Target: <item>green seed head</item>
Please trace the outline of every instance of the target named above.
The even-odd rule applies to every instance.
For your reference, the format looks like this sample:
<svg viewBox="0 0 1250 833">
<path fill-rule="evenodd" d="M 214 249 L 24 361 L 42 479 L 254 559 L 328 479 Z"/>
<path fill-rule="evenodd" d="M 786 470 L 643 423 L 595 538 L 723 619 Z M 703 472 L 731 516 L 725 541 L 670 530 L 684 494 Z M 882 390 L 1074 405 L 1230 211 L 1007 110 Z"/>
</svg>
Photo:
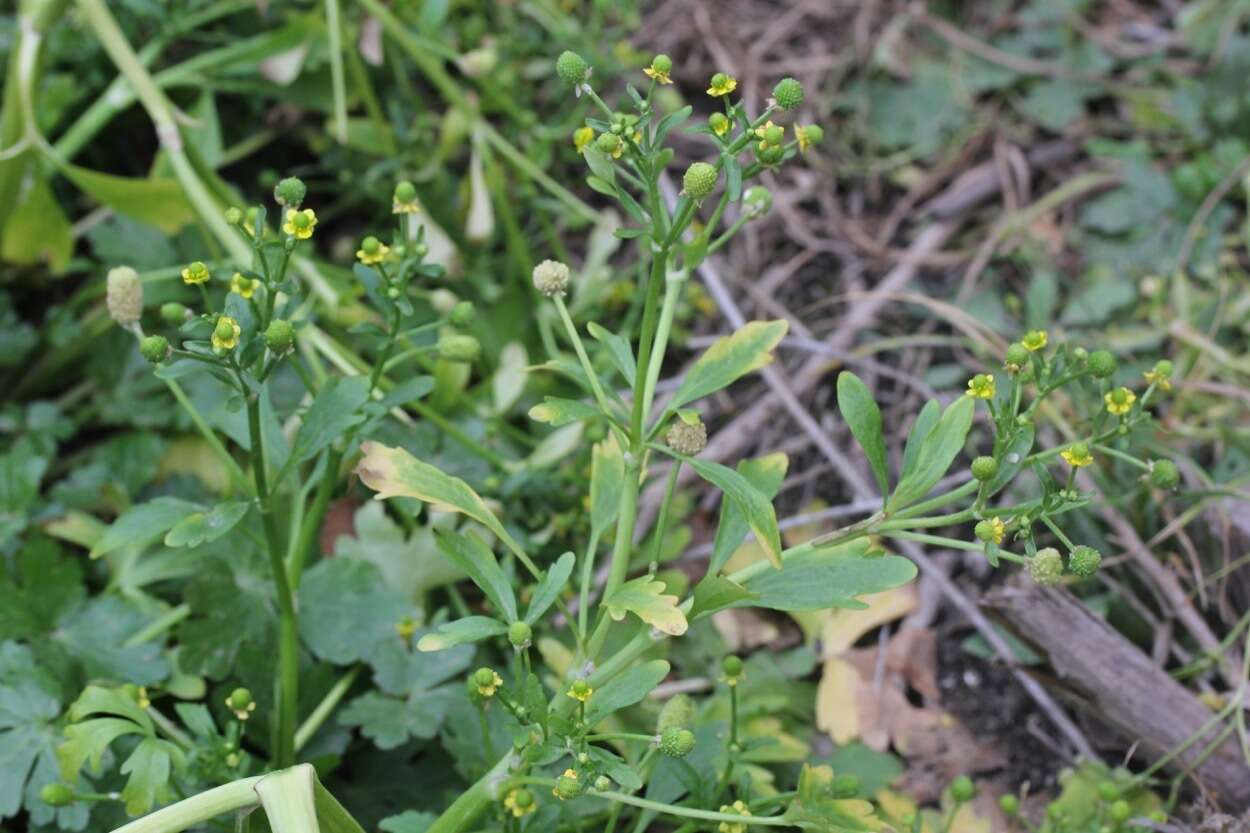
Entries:
<svg viewBox="0 0 1250 833">
<path fill-rule="evenodd" d="M 1010 817 L 1015 816 L 1019 810 L 1019 799 L 1014 795 L 1008 794 L 1000 797 L 999 801 L 999 805 L 1004 814 Z"/>
<path fill-rule="evenodd" d="M 279 181 L 274 190 L 274 199 L 281 206 L 288 208 L 297 209 L 302 203 L 306 195 L 307 190 L 305 185 L 299 178 L 289 177 Z"/>
<path fill-rule="evenodd" d="M 1153 371 L 1160 379 L 1170 379 L 1174 371 L 1174 363 L 1168 360 L 1159 360 L 1154 366 Z"/>
<path fill-rule="evenodd" d="M 709 127 L 718 135 L 724 135 L 729 129 L 731 125 L 730 121 L 724 113 L 716 112 L 709 116 L 708 123 Z"/>
<path fill-rule="evenodd" d="M 975 794 L 975 787 L 971 779 L 968 776 L 962 775 L 953 780 L 950 787 L 951 796 L 956 802 L 963 803 L 972 799 Z"/>
<path fill-rule="evenodd" d="M 143 338 L 140 343 L 140 352 L 144 359 L 152 364 L 158 364 L 167 360 L 172 351 L 168 341 L 164 336 L 154 335 Z"/>
<path fill-rule="evenodd" d="M 232 710 L 238 712 L 247 711 L 252 705 L 254 701 L 249 689 L 240 687 L 233 690 L 226 700 L 226 705 Z"/>
<path fill-rule="evenodd" d="M 599 135 L 595 142 L 596 149 L 605 154 L 610 155 L 616 152 L 622 142 L 621 137 L 614 133 L 606 132 Z"/>
<path fill-rule="evenodd" d="M 40 798 L 44 803 L 54 807 L 62 807 L 73 803 L 75 799 L 72 788 L 65 783 L 54 782 L 45 785 L 40 791 Z"/>
<path fill-rule="evenodd" d="M 1004 363 L 1009 369 L 1014 368 L 1018 369 L 1023 367 L 1029 363 L 1029 351 L 1021 343 L 1013 343 L 1008 348 L 1005 354 Z"/>
<path fill-rule="evenodd" d="M 589 67 L 583 58 L 575 52 L 565 50 L 558 56 L 556 63 L 556 74 L 565 84 L 571 87 L 581 83 L 585 80 L 589 72 Z"/>
<path fill-rule="evenodd" d="M 722 662 L 722 670 L 727 678 L 734 679 L 741 677 L 744 669 L 743 661 L 737 655 L 727 655 Z"/>
<path fill-rule="evenodd" d="M 695 706 L 689 695 L 679 694 L 666 701 L 657 720 L 656 732 L 662 735 L 668 730 L 674 728 L 689 728 L 695 716 Z"/>
<path fill-rule="evenodd" d="M 996 525 L 990 520 L 982 520 L 977 523 L 974 528 L 974 533 L 977 539 L 985 543 L 988 543 L 994 540 L 996 536 Z"/>
<path fill-rule="evenodd" d="M 744 213 L 751 218 L 758 218 L 767 214 L 773 206 L 773 196 L 767 188 L 761 185 L 757 185 L 749 188 L 744 192 L 742 201 Z"/>
<path fill-rule="evenodd" d="M 782 143 L 785 137 L 785 130 L 782 126 L 773 124 L 763 130 L 762 140 L 769 145 L 778 145 Z"/>
<path fill-rule="evenodd" d="M 1122 823 L 1128 820 L 1131 815 L 1131 808 L 1128 802 L 1122 799 L 1113 802 L 1109 808 L 1109 812 L 1112 820 L 1118 823 Z"/>
<path fill-rule="evenodd" d="M 980 456 L 975 458 L 971 465 L 971 471 L 973 476 L 976 480 L 984 482 L 990 480 L 997 474 L 998 468 L 998 464 L 995 458 L 988 456 Z"/>
<path fill-rule="evenodd" d="M 368 255 L 376 255 L 380 250 L 382 245 L 380 240 L 376 236 L 372 236 L 365 237 L 361 243 L 361 250 Z"/>
<path fill-rule="evenodd" d="M 1120 791 L 1118 787 L 1114 782 L 1108 781 L 1103 781 L 1098 784 L 1098 788 L 1099 797 L 1105 802 L 1112 802 L 1116 800 L 1120 797 Z"/>
<path fill-rule="evenodd" d="M 1088 546 L 1081 545 L 1072 550 L 1069 556 L 1069 568 L 1072 573 L 1081 577 L 1089 577 L 1097 571 L 1101 563 L 1102 557 L 1098 550 Z"/>
<path fill-rule="evenodd" d="M 1097 350 L 1090 354 L 1088 363 L 1091 373 L 1097 378 L 1105 378 L 1109 377 L 1116 371 L 1117 365 L 1117 361 L 1114 355 L 1108 351 L 1104 350 Z"/>
<path fill-rule="evenodd" d="M 666 74 L 670 72 L 672 68 L 672 62 L 670 57 L 665 54 L 656 54 L 651 63 L 651 68 L 657 72 Z"/>
<path fill-rule="evenodd" d="M 791 110 L 797 108 L 804 101 L 804 91 L 800 82 L 790 76 L 778 82 L 773 91 L 773 98 L 782 110 Z"/>
<path fill-rule="evenodd" d="M 556 797 L 562 800 L 571 800 L 581 794 L 583 786 L 579 778 L 574 775 L 561 775 L 556 780 L 554 791 Z"/>
<path fill-rule="evenodd" d="M 526 622 L 518 620 L 510 625 L 508 631 L 508 636 L 510 643 L 516 647 L 521 648 L 529 646 L 531 642 L 532 630 L 530 626 Z"/>
<path fill-rule="evenodd" d="M 1048 547 L 1038 551 L 1028 562 L 1029 573 L 1034 582 L 1042 586 L 1052 586 L 1058 584 L 1063 574 L 1063 562 L 1062 557 L 1056 548 Z"/>
<path fill-rule="evenodd" d="M 265 332 L 265 341 L 268 349 L 276 355 L 285 354 L 293 348 L 294 340 L 294 330 L 292 325 L 288 320 L 276 319 L 270 323 Z"/>
<path fill-rule="evenodd" d="M 163 321 L 167 324 L 175 327 L 180 326 L 191 317 L 190 310 L 183 304 L 176 302 L 167 302 L 160 307 L 160 315 Z"/>
<path fill-rule="evenodd" d="M 808 125 L 803 128 L 804 133 L 807 140 L 811 145 L 818 145 L 823 141 L 824 133 L 822 126 L 814 125 Z"/>
<path fill-rule="evenodd" d="M 698 202 L 709 196 L 717 184 L 718 172 L 714 166 L 705 162 L 695 162 L 688 168 L 683 177 L 683 189 L 690 198 Z"/>
<path fill-rule="evenodd" d="M 1149 477 L 1151 484 L 1160 489 L 1169 490 L 1176 488 L 1180 479 L 1179 472 L 1175 464 L 1169 460 L 1153 460 L 1150 464 L 1150 472 Z"/>
<path fill-rule="evenodd" d="M 224 219 L 229 225 L 236 226 L 240 225 L 244 220 L 245 215 L 241 209 L 232 206 L 227 209 L 224 214 Z"/>
<path fill-rule="evenodd" d="M 469 363 L 475 361 L 480 356 L 481 346 L 477 339 L 472 336 L 463 334 L 452 334 L 441 337 L 437 343 L 437 351 L 440 358 L 453 362 Z"/>
<path fill-rule="evenodd" d="M 495 673 L 491 668 L 485 667 L 481 667 L 474 673 L 473 678 L 474 683 L 479 686 L 489 686 L 493 684 L 495 677 Z"/>
<path fill-rule="evenodd" d="M 693 750 L 696 742 L 695 735 L 689 729 L 681 728 L 670 728 L 661 735 L 659 746 L 661 752 L 668 757 L 677 758 L 684 758 Z"/>
<path fill-rule="evenodd" d="M 774 165 L 781 161 L 784 155 L 784 148 L 780 145 L 766 145 L 756 147 L 756 157 L 763 165 Z"/>
</svg>

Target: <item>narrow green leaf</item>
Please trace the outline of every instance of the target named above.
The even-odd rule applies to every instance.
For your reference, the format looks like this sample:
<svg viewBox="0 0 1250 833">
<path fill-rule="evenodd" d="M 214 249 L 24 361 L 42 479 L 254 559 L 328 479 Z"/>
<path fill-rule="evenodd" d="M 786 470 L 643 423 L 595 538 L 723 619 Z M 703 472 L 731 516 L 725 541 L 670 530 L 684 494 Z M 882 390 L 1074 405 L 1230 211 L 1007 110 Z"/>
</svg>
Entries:
<svg viewBox="0 0 1250 833">
<path fill-rule="evenodd" d="M 918 459 L 920 450 L 926 437 L 936 424 L 941 415 L 941 408 L 937 400 L 929 400 L 922 408 L 914 422 L 908 436 L 904 449 L 900 480 L 906 478 L 913 470 Z"/>
<path fill-rule="evenodd" d="M 889 484 L 886 447 L 882 430 L 882 418 L 879 408 L 867 386 L 854 374 L 848 371 L 842 371 L 837 378 L 837 405 L 853 435 L 865 453 L 883 496 L 889 494 Z"/>
<path fill-rule="evenodd" d="M 687 373 L 669 406 L 675 409 L 722 389 L 741 377 L 768 364 L 772 359 L 772 351 L 788 331 L 788 322 L 784 320 L 749 322 L 731 335 L 718 340 L 704 352 Z"/>
<path fill-rule="evenodd" d="M 119 213 L 153 226 L 171 235 L 195 219 L 196 214 L 177 180 L 170 178 L 131 178 L 95 171 L 61 162 L 58 169 L 80 189 L 96 201 Z"/>
<path fill-rule="evenodd" d="M 693 621 L 727 608 L 753 602 L 758 599 L 758 594 L 748 591 L 741 585 L 725 577 L 709 574 L 694 587 L 692 605 L 688 615 L 689 620 Z"/>
<path fill-rule="evenodd" d="M 719 572 L 745 539 L 750 527 L 746 514 L 739 502 L 731 500 L 722 502 L 719 522 L 717 528 L 707 574 L 713 575 Z M 775 453 L 763 457 L 740 461 L 736 470 L 753 486 L 769 500 L 775 498 L 785 477 L 788 466 L 788 457 L 783 453 Z"/>
<path fill-rule="evenodd" d="M 318 394 L 305 413 L 292 448 L 291 459 L 296 463 L 301 463 L 311 458 L 351 428 L 364 420 L 365 416 L 361 409 L 368 397 L 369 381 L 366 376 L 350 376 L 328 382 Z"/>
<path fill-rule="evenodd" d="M 135 543 L 140 544 L 164 534 L 185 518 L 204 509 L 201 505 L 170 496 L 160 496 L 146 503 L 133 506 L 117 518 L 102 535 L 90 554 L 90 558 L 98 558 L 124 545 Z"/>
<path fill-rule="evenodd" d="M 626 338 L 609 331 L 600 325 L 592 321 L 587 324 L 588 331 L 606 350 L 614 366 L 627 384 L 634 384 L 636 373 L 636 363 L 630 343 Z"/>
<path fill-rule="evenodd" d="M 999 466 L 995 476 L 989 483 L 986 493 L 987 497 L 993 496 L 1007 486 L 1016 476 L 1022 468 L 1033 447 L 1035 439 L 1035 430 L 1033 424 L 1018 428 L 1007 447 L 1000 455 Z"/>
<path fill-rule="evenodd" d="M 785 611 L 816 610 L 833 608 L 862 609 L 866 606 L 855 597 L 879 592 L 903 585 L 916 577 L 916 566 L 908 559 L 896 556 L 866 556 L 867 542 L 854 542 L 837 548 L 818 550 L 788 559 L 782 570 L 764 572 L 746 581 L 743 587 L 759 596 L 749 605 Z"/>
<path fill-rule="evenodd" d="M 463 535 L 449 530 L 436 530 L 436 539 L 439 549 L 468 574 L 471 579 L 487 597 L 498 611 L 509 623 L 517 621 L 518 617 L 516 601 L 508 578 L 498 564 L 492 551 L 471 532 Z"/>
<path fill-rule="evenodd" d="M 567 584 L 577 559 L 572 552 L 566 552 L 547 570 L 532 595 L 525 617 L 527 623 L 532 624 L 538 620 L 556 600 Z"/>
<path fill-rule="evenodd" d="M 972 397 L 962 396 L 949 406 L 925 438 L 917 455 L 913 469 L 899 483 L 886 505 L 887 512 L 896 511 L 924 497 L 942 477 L 963 448 L 973 420 L 975 403 Z"/>
<path fill-rule="evenodd" d="M 770 499 L 757 489 L 741 474 L 720 464 L 698 458 L 687 457 L 668 451 L 673 456 L 678 457 L 693 468 L 699 476 L 716 486 L 732 500 L 737 502 L 751 530 L 756 536 L 773 566 L 781 568 L 781 543 L 775 512 Z"/>
<path fill-rule="evenodd" d="M 507 633 L 508 626 L 499 620 L 484 616 L 470 616 L 439 625 L 436 632 L 423 635 L 417 645 L 419 652 L 433 652 Z"/>
<path fill-rule="evenodd" d="M 610 435 L 593 447 L 590 488 L 592 534 L 597 537 L 603 534 L 616 519 L 619 513 L 620 497 L 625 476 L 624 458 L 618 442 L 614 436 Z"/>
<path fill-rule="evenodd" d="M 171 547 L 195 547 L 217 539 L 231 531 L 243 518 L 252 504 L 247 501 L 234 501 L 216 504 L 209 512 L 196 512 L 188 516 L 173 526 L 164 538 L 165 545 Z"/>
<path fill-rule="evenodd" d="M 663 660 L 653 660 L 632 667 L 595 690 L 587 705 L 586 722 L 588 726 L 593 726 L 615 712 L 639 702 L 668 676 L 670 668 L 669 663 Z"/>
</svg>

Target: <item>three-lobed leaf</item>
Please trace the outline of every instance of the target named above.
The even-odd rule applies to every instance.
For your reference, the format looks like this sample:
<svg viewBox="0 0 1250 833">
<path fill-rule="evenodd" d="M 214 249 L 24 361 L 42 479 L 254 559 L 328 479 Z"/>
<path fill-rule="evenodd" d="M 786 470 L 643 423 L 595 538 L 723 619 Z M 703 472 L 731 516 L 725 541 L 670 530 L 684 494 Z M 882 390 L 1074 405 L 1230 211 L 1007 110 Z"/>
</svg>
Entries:
<svg viewBox="0 0 1250 833">
<path fill-rule="evenodd" d="M 671 636 L 681 636 L 688 628 L 688 621 L 679 606 L 680 597 L 664 593 L 667 585 L 647 574 L 624 583 L 604 602 L 607 612 L 617 621 L 622 620 L 628 612 L 632 612 L 649 625 Z"/>
</svg>

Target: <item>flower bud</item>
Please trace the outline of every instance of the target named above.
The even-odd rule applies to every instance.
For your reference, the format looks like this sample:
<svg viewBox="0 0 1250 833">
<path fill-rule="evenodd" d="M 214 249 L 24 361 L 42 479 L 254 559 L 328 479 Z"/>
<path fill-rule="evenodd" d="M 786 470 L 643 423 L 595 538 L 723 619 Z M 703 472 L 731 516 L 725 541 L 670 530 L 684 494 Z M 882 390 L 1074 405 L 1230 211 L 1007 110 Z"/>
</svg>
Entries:
<svg viewBox="0 0 1250 833">
<path fill-rule="evenodd" d="M 609 132 L 599 135 L 595 142 L 595 146 L 597 150 L 609 156 L 618 157 L 620 154 L 622 146 L 622 140 L 618 135 Z"/>
<path fill-rule="evenodd" d="M 570 271 L 568 266 L 562 262 L 550 260 L 544 260 L 534 268 L 532 275 L 533 282 L 539 293 L 546 297 L 552 298 L 566 294 L 570 278 Z"/>
<path fill-rule="evenodd" d="M 140 342 L 140 352 L 144 359 L 152 364 L 158 364 L 167 360 L 172 352 L 171 346 L 165 337 L 158 335 L 151 335 L 143 338 Z"/>
<path fill-rule="evenodd" d="M 728 117 L 723 112 L 714 112 L 708 119 L 708 124 L 712 131 L 718 136 L 725 136 L 729 131 L 732 125 Z"/>
<path fill-rule="evenodd" d="M 950 789 L 951 796 L 957 803 L 964 803 L 971 800 L 975 794 L 975 786 L 970 778 L 964 774 L 954 779 L 951 784 Z"/>
<path fill-rule="evenodd" d="M 305 197 L 307 190 L 305 185 L 298 177 L 288 177 L 279 181 L 274 189 L 274 200 L 281 206 L 285 208 L 298 209 Z"/>
<path fill-rule="evenodd" d="M 449 316 L 459 302 L 458 298 L 454 293 L 449 290 L 440 288 L 431 292 L 429 296 L 430 303 L 435 312 L 442 316 Z"/>
<path fill-rule="evenodd" d="M 714 166 L 705 162 L 695 162 L 689 166 L 683 177 L 683 189 L 686 195 L 698 203 L 711 194 L 717 182 L 718 172 Z"/>
<path fill-rule="evenodd" d="M 274 319 L 267 328 L 265 332 L 265 341 L 269 350 L 276 355 L 282 355 L 293 349 L 294 339 L 294 330 L 292 324 L 288 321 L 280 319 Z"/>
<path fill-rule="evenodd" d="M 773 203 L 773 196 L 765 186 L 757 185 L 749 188 L 744 192 L 742 200 L 744 213 L 751 218 L 757 218 L 765 215 L 771 210 Z"/>
<path fill-rule="evenodd" d="M 596 777 L 593 787 L 596 791 L 603 792 L 611 790 L 612 786 L 612 780 L 605 775 L 600 775 Z"/>
<path fill-rule="evenodd" d="M 1053 586 L 1059 582 L 1063 573 L 1063 563 L 1061 554 L 1054 547 L 1048 547 L 1037 551 L 1033 557 L 1028 560 L 1029 574 L 1033 581 L 1042 586 Z"/>
<path fill-rule="evenodd" d="M 1090 370 L 1093 376 L 1097 378 L 1105 378 L 1109 377 L 1116 371 L 1117 365 L 1117 361 L 1113 354 L 1105 350 L 1097 350 L 1089 355 L 1088 364 Z"/>
<path fill-rule="evenodd" d="M 763 165 L 774 165 L 781 161 L 784 155 L 784 148 L 780 145 L 768 145 L 764 143 L 760 143 L 756 148 L 756 157 Z"/>
<path fill-rule="evenodd" d="M 979 521 L 974 528 L 974 534 L 977 539 L 984 543 L 1002 544 L 1001 543 L 1005 535 L 1005 524 L 1001 518 L 990 518 Z"/>
<path fill-rule="evenodd" d="M 1068 562 L 1069 570 L 1074 574 L 1081 577 L 1088 577 L 1093 575 L 1098 569 L 1101 563 L 1102 557 L 1098 550 L 1082 544 L 1071 551 Z"/>
<path fill-rule="evenodd" d="M 804 91 L 800 81 L 788 76 L 777 83 L 773 91 L 773 99 L 782 110 L 792 110 L 802 104 L 804 97 Z"/>
<path fill-rule="evenodd" d="M 566 85 L 573 87 L 585 81 L 590 71 L 589 67 L 583 58 L 575 52 L 566 50 L 559 55 L 556 61 L 556 74 Z"/>
<path fill-rule="evenodd" d="M 725 657 L 722 663 L 722 670 L 729 685 L 734 686 L 743 678 L 744 672 L 744 665 L 742 660 L 737 656 L 732 654 Z"/>
<path fill-rule="evenodd" d="M 1160 489 L 1169 490 L 1176 488 L 1180 479 L 1179 472 L 1175 464 L 1169 460 L 1151 460 L 1149 478 L 1152 485 Z"/>
<path fill-rule="evenodd" d="M 107 280 L 106 304 L 110 317 L 120 326 L 129 326 L 140 319 L 143 310 L 144 292 L 142 283 L 136 271 L 128 266 L 119 266 L 108 271 Z"/>
<path fill-rule="evenodd" d="M 668 729 L 661 734 L 659 748 L 662 754 L 672 758 L 685 758 L 693 749 L 696 742 L 695 735 L 689 729 L 673 727 Z"/>
<path fill-rule="evenodd" d="M 1118 824 L 1121 824 L 1126 821 L 1131 817 L 1131 807 L 1127 801 L 1120 799 L 1113 802 L 1109 809 L 1109 814 L 1112 820 Z"/>
<path fill-rule="evenodd" d="M 447 361 L 468 363 L 474 361 L 480 356 L 481 346 L 477 339 L 472 336 L 463 334 L 452 334 L 441 337 L 437 343 L 437 350 L 439 357 Z"/>
<path fill-rule="evenodd" d="M 417 199 L 417 192 L 413 183 L 406 180 L 401 180 L 396 185 L 393 192 L 392 210 L 393 214 L 414 214 L 419 212 L 420 208 Z"/>
<path fill-rule="evenodd" d="M 803 135 L 803 144 L 810 146 L 818 145 L 823 141 L 824 133 L 823 128 L 815 124 L 805 126 L 800 129 Z"/>
<path fill-rule="evenodd" d="M 707 429 L 704 423 L 696 418 L 695 424 L 690 424 L 680 417 L 673 421 L 666 434 L 665 439 L 667 446 L 679 454 L 687 456 L 695 456 L 704 450 L 707 444 Z"/>
<path fill-rule="evenodd" d="M 227 223 L 232 226 L 238 226 L 242 224 L 245 218 L 244 212 L 237 207 L 231 206 L 224 213 L 224 218 Z"/>
<path fill-rule="evenodd" d="M 45 784 L 40 791 L 40 798 L 44 803 L 54 807 L 61 807 L 69 805 L 75 801 L 74 792 L 69 785 L 57 782 Z"/>
<path fill-rule="evenodd" d="M 448 319 L 452 326 L 463 329 L 471 325 L 475 319 L 476 313 L 475 307 L 473 303 L 469 301 L 463 301 L 456 304 L 449 315 Z"/>
<path fill-rule="evenodd" d="M 176 327 L 181 325 L 191 317 L 191 311 L 183 304 L 176 302 L 167 302 L 160 307 L 160 315 L 163 321 L 170 326 Z"/>
<path fill-rule="evenodd" d="M 990 456 L 979 456 L 972 461 L 971 470 L 974 479 L 983 482 L 988 481 L 996 475 L 998 470 L 998 463 L 996 459 Z"/>
<path fill-rule="evenodd" d="M 672 68 L 672 62 L 670 57 L 665 54 L 656 54 L 652 60 L 651 66 L 656 72 L 666 74 L 670 72 Z"/>
<path fill-rule="evenodd" d="M 1014 795 L 1008 794 L 1000 797 L 999 802 L 1000 808 L 1005 815 L 1009 817 L 1015 816 L 1019 811 L 1019 799 Z"/>
<path fill-rule="evenodd" d="M 232 711 L 239 720 L 246 720 L 257 707 L 249 690 L 245 688 L 240 687 L 233 690 L 225 701 L 226 706 Z"/>
<path fill-rule="evenodd" d="M 529 624 L 523 621 L 518 620 L 510 625 L 508 631 L 508 638 L 511 644 L 518 648 L 523 648 L 528 647 L 531 643 L 532 630 Z"/>
<path fill-rule="evenodd" d="M 482 698 L 491 698 L 502 684 L 502 678 L 492 669 L 488 667 L 480 667 L 470 678 L 472 691 Z"/>
</svg>

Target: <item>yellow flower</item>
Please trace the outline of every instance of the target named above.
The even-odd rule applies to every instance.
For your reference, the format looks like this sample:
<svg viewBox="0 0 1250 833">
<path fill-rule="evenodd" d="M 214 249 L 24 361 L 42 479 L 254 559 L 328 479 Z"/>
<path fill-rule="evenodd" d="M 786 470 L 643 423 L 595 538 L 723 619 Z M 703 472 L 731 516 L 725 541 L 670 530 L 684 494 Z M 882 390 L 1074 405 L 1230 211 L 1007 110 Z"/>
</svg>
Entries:
<svg viewBox="0 0 1250 833">
<path fill-rule="evenodd" d="M 1034 330 L 1026 333 L 1020 342 L 1025 348 L 1031 352 L 1036 352 L 1045 348 L 1048 342 L 1048 337 L 1046 332 L 1042 330 Z"/>
<path fill-rule="evenodd" d="M 998 517 L 988 519 L 990 533 L 990 537 L 995 545 L 1001 545 L 1005 536 L 1005 524 L 1002 519 Z"/>
<path fill-rule="evenodd" d="M 397 635 L 406 640 L 410 639 L 415 633 L 418 628 L 416 621 L 411 616 L 406 616 L 394 626 Z"/>
<path fill-rule="evenodd" d="M 1136 400 L 1136 396 L 1132 391 L 1125 387 L 1120 387 L 1107 393 L 1104 398 L 1108 412 L 1114 415 L 1123 415 L 1129 412 L 1133 404 Z"/>
<path fill-rule="evenodd" d="M 992 375 L 984 374 L 978 374 L 969 380 L 967 387 L 967 395 L 975 398 L 979 398 L 988 400 L 993 398 L 995 394 L 995 382 Z"/>
<path fill-rule="evenodd" d="M 190 264 L 180 272 L 185 285 L 197 285 L 206 283 L 210 278 L 210 274 L 206 265 L 202 262 L 197 261 Z"/>
<path fill-rule="evenodd" d="M 774 145 L 779 145 L 784 138 L 784 128 L 778 127 L 772 120 L 768 120 L 762 125 L 754 129 L 755 135 L 760 139 L 759 146 L 762 150 Z"/>
<path fill-rule="evenodd" d="M 585 680 L 575 680 L 567 693 L 569 697 L 584 703 L 588 701 L 592 695 L 594 691 Z"/>
<path fill-rule="evenodd" d="M 595 139 L 595 132 L 593 128 L 589 126 L 584 126 L 574 131 L 573 136 L 573 143 L 578 153 L 583 153 L 586 147 L 590 145 Z"/>
<path fill-rule="evenodd" d="M 737 86 L 737 80 L 730 76 L 724 73 L 716 73 L 711 79 L 707 94 L 714 97 L 719 97 L 727 95 L 735 91 Z"/>
<path fill-rule="evenodd" d="M 285 233 L 301 240 L 309 239 L 312 235 L 318 219 L 312 208 L 300 210 L 289 209 L 282 228 Z"/>
<path fill-rule="evenodd" d="M 1158 369 L 1145 371 L 1143 375 L 1147 383 L 1155 385 L 1161 392 L 1168 392 L 1172 390 L 1172 383 L 1169 376 L 1164 375 Z"/>
<path fill-rule="evenodd" d="M 361 247 L 356 253 L 357 258 L 365 265 L 375 265 L 383 262 L 388 256 L 391 248 L 380 242 L 376 237 L 368 236 L 362 242 Z"/>
<path fill-rule="evenodd" d="M 232 275 L 230 287 L 231 292 L 239 295 L 245 299 L 251 299 L 259 283 L 259 281 L 248 278 L 237 272 Z"/>
<path fill-rule="evenodd" d="M 811 143 L 804 128 L 803 128 L 796 124 L 794 127 L 794 131 L 798 147 L 801 152 L 805 152 L 810 148 Z"/>
<path fill-rule="evenodd" d="M 1090 465 L 1095 461 L 1088 447 L 1085 443 L 1076 443 L 1061 452 L 1061 457 L 1074 468 L 1078 468 Z"/>
<path fill-rule="evenodd" d="M 578 782 L 578 773 L 574 770 L 569 768 L 556 780 L 556 784 L 552 791 L 553 796 L 561 800 L 566 800 L 576 797 L 580 791 L 580 786 Z"/>
<path fill-rule="evenodd" d="M 505 808 L 510 811 L 514 818 L 521 818 L 533 812 L 538 808 L 532 793 L 523 788 L 514 788 L 505 796 L 504 803 Z"/>
<path fill-rule="evenodd" d="M 415 187 L 411 182 L 404 180 L 396 184 L 393 194 L 393 214 L 415 214 L 420 213 L 420 208 Z"/>
<path fill-rule="evenodd" d="M 499 674 L 488 668 L 484 668 L 479 670 L 475 673 L 474 680 L 477 693 L 484 698 L 492 698 L 503 682 Z"/>
<path fill-rule="evenodd" d="M 719 812 L 725 814 L 731 814 L 741 816 L 750 816 L 752 815 L 747 806 L 742 800 L 735 800 L 732 805 L 722 805 Z M 735 822 L 721 821 L 718 826 L 719 833 L 746 833 L 749 825 L 745 822 Z"/>
<path fill-rule="evenodd" d="M 218 319 L 211 336 L 211 342 L 214 349 L 223 350 L 232 350 L 237 346 L 241 332 L 241 327 L 232 317 L 222 315 Z"/>
<path fill-rule="evenodd" d="M 660 70 L 653 66 L 647 66 L 643 71 L 645 75 L 662 85 L 671 84 L 673 83 L 667 70 Z"/>
<path fill-rule="evenodd" d="M 723 113 L 718 112 L 713 114 L 708 118 L 708 123 L 715 135 L 722 137 L 726 135 L 731 128 L 732 124 L 729 118 Z"/>
</svg>

